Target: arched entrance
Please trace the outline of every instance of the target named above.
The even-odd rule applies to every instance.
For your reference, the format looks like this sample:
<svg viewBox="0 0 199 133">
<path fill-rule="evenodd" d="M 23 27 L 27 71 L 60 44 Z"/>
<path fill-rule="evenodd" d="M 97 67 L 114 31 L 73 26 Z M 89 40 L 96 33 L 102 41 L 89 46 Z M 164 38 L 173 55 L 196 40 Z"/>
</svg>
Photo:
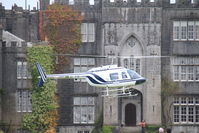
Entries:
<svg viewBox="0 0 199 133">
<path fill-rule="evenodd" d="M 128 126 L 136 126 L 136 106 L 134 104 L 130 103 L 126 105 L 125 108 L 125 125 Z"/>
</svg>

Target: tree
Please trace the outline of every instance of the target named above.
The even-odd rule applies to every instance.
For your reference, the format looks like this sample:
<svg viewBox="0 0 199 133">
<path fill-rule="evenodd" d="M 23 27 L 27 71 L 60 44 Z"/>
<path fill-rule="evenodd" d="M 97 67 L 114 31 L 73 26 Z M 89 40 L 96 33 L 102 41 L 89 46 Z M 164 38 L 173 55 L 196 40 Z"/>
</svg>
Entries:
<svg viewBox="0 0 199 133">
<path fill-rule="evenodd" d="M 162 82 L 161 96 L 162 108 L 162 115 L 163 123 L 167 128 L 170 124 L 171 126 L 172 120 L 170 113 L 171 113 L 172 102 L 169 101 L 172 99 L 170 99 L 179 89 L 179 84 L 169 79 L 163 79 Z"/>
<path fill-rule="evenodd" d="M 79 12 L 66 5 L 55 4 L 51 4 L 45 12 L 46 18 L 45 22 L 43 29 L 45 35 L 50 44 L 54 46 L 54 49 L 57 54 L 73 54 L 77 52 L 80 46 L 81 42 L 80 25 L 83 18 Z M 63 70 L 63 66 L 67 64 L 67 60 L 66 56 L 63 56 L 59 55 L 58 58 L 58 66 L 57 64 L 56 69 L 58 72 L 62 72 Z"/>
</svg>

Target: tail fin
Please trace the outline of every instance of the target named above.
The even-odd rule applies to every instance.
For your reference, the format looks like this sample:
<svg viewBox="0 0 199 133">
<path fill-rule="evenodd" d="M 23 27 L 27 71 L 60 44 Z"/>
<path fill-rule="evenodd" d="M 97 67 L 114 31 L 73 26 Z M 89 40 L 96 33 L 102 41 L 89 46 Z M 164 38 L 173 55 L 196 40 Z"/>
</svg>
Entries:
<svg viewBox="0 0 199 133">
<path fill-rule="evenodd" d="M 42 87 L 45 82 L 47 78 L 46 74 L 44 70 L 39 63 L 36 63 L 36 66 L 38 71 L 40 75 L 40 79 L 38 85 L 38 87 Z"/>
</svg>

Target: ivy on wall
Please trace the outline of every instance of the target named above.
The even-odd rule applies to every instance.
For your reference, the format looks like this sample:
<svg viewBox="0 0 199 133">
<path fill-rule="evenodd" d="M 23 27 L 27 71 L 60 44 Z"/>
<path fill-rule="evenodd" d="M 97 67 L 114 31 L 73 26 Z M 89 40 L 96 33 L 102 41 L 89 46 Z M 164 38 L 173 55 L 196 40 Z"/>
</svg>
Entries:
<svg viewBox="0 0 199 133">
<path fill-rule="evenodd" d="M 48 80 L 42 88 L 38 88 L 37 86 L 39 78 L 38 77 L 38 73 L 35 64 L 37 62 L 39 62 L 46 71 L 46 73 L 52 73 L 54 70 L 54 59 L 52 55 L 53 55 L 54 51 L 53 52 L 53 47 L 47 46 L 35 46 L 33 47 L 28 49 L 27 56 L 27 58 L 30 70 L 32 74 L 32 80 L 33 84 L 32 93 L 32 113 L 26 114 L 23 119 L 23 127 L 33 133 L 56 133 L 56 129 L 58 117 L 58 111 L 57 113 L 58 103 L 58 99 L 56 93 L 56 82 L 52 80 Z"/>
<path fill-rule="evenodd" d="M 75 54 L 78 50 L 80 46 L 81 42 L 81 34 L 80 30 L 81 22 L 83 19 L 82 15 L 80 13 L 69 6 L 55 3 L 56 4 L 49 5 L 47 10 L 45 12 L 46 20 L 45 18 L 43 29 L 44 35 L 47 39 L 50 45 L 53 45 L 54 47 L 55 52 L 59 54 Z M 56 66 L 56 71 L 59 72 L 63 72 L 63 66 L 64 66 L 69 63 L 68 60 L 65 55 L 59 55 L 57 59 L 58 63 Z"/>
</svg>

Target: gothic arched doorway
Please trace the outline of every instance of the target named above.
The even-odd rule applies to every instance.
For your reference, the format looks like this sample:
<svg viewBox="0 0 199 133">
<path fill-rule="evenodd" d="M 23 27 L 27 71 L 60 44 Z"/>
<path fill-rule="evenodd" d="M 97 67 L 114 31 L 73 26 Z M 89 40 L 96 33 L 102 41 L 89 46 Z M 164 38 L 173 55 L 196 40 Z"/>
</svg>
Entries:
<svg viewBox="0 0 199 133">
<path fill-rule="evenodd" d="M 126 105 L 125 108 L 125 125 L 128 126 L 136 126 L 136 106 L 134 104 L 130 103 Z"/>
</svg>

